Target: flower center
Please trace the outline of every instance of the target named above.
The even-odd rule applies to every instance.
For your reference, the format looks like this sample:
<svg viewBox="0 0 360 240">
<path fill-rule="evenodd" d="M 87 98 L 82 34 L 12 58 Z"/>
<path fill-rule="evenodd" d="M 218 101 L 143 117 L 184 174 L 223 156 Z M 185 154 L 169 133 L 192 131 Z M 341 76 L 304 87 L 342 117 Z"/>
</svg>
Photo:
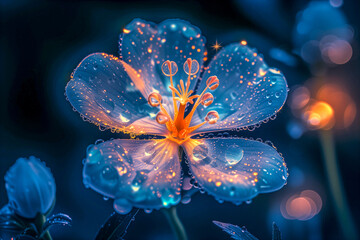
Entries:
<svg viewBox="0 0 360 240">
<path fill-rule="evenodd" d="M 197 107 L 201 104 L 206 107 L 213 103 L 214 98 L 212 94 L 206 91 L 209 89 L 214 91 L 219 85 L 219 79 L 215 76 L 210 76 L 206 82 L 206 86 L 200 95 L 194 94 L 192 90 L 189 89 L 191 79 L 199 70 L 199 63 L 195 60 L 188 58 L 184 64 L 184 71 L 188 76 L 186 84 L 183 83 L 185 82 L 181 79 L 179 84 L 174 88 L 173 77 L 177 72 L 178 68 L 175 62 L 167 60 L 162 64 L 162 71 L 164 75 L 170 77 L 170 85 L 169 87 L 172 92 L 172 96 L 174 112 L 174 117 L 170 116 L 162 104 L 162 97 L 159 93 L 155 92 L 150 93 L 148 97 L 148 102 L 151 107 L 160 107 L 160 111 L 156 116 L 156 121 L 160 124 L 165 124 L 169 132 L 168 138 L 180 144 L 187 140 L 190 133 L 197 129 L 206 123 L 211 124 L 215 124 L 219 117 L 218 113 L 215 111 L 209 111 L 203 122 L 194 126 L 190 126 L 192 118 Z M 188 103 L 192 105 L 191 112 L 185 116 L 185 110 Z"/>
</svg>

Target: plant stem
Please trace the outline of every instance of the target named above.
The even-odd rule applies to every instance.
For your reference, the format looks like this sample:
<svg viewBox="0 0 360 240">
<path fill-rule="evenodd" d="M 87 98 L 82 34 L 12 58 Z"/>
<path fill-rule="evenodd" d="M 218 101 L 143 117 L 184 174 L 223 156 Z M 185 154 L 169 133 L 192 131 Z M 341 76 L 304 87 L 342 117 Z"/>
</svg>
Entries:
<svg viewBox="0 0 360 240">
<path fill-rule="evenodd" d="M 39 239 L 44 240 L 52 240 L 52 238 L 49 232 L 49 231 L 46 230 L 44 233 L 42 230 L 42 228 L 44 224 L 46 221 L 46 216 L 42 214 L 38 214 L 35 219 L 35 221 L 34 223 L 37 229 L 37 230 L 40 234 Z"/>
<path fill-rule="evenodd" d="M 183 225 L 178 217 L 175 206 L 171 206 L 173 207 L 163 209 L 163 213 L 164 213 L 172 229 L 178 240 L 188 240 L 185 229 Z"/>
<path fill-rule="evenodd" d="M 336 155 L 335 146 L 333 136 L 331 130 L 320 130 L 320 139 L 323 152 L 324 162 L 328 183 L 335 207 L 335 211 L 345 239 L 350 240 L 354 239 L 358 239 L 357 231 L 355 227 L 347 201 L 343 186 L 342 181 L 337 162 Z"/>
</svg>

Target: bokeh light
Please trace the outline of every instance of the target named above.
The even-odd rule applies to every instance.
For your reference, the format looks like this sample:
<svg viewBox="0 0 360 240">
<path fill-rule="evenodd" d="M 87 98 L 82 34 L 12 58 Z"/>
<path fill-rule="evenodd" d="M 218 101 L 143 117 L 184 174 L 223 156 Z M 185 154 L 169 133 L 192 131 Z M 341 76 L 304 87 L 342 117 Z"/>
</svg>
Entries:
<svg viewBox="0 0 360 240">
<path fill-rule="evenodd" d="M 333 127 L 334 123 L 334 111 L 331 106 L 327 103 L 322 101 L 314 101 L 313 103 L 309 104 L 309 105 L 305 110 L 302 117 L 304 121 L 308 126 L 311 129 L 329 129 Z"/>
<path fill-rule="evenodd" d="M 312 190 L 305 190 L 299 194 L 295 194 L 283 200 L 280 207 L 280 210 L 283 217 L 290 220 L 298 220 L 305 221 L 309 220 L 315 216 L 319 213 L 322 207 L 322 200 L 319 194 Z"/>
<path fill-rule="evenodd" d="M 304 107 L 309 103 L 310 97 L 310 91 L 304 86 L 298 86 L 294 88 L 294 89 L 288 100 L 291 108 L 296 110 L 300 109 Z"/>
<path fill-rule="evenodd" d="M 356 115 L 356 106 L 355 102 L 347 92 L 340 86 L 336 84 L 327 83 L 318 90 L 316 95 L 316 99 L 327 102 L 331 107 L 334 111 L 334 115 L 336 123 L 334 128 L 341 129 L 347 128 L 354 122 Z"/>
<path fill-rule="evenodd" d="M 294 28 L 293 40 L 295 49 L 304 61 L 310 64 L 315 64 L 319 62 L 323 62 L 329 64 L 345 64 L 351 59 L 353 52 L 352 48 L 350 44 L 353 38 L 354 34 L 352 27 L 348 25 L 347 20 L 341 9 L 337 8 L 342 5 L 342 0 L 331 0 L 330 2 L 322 1 L 312 1 L 304 10 L 299 12 L 296 25 Z"/>
</svg>

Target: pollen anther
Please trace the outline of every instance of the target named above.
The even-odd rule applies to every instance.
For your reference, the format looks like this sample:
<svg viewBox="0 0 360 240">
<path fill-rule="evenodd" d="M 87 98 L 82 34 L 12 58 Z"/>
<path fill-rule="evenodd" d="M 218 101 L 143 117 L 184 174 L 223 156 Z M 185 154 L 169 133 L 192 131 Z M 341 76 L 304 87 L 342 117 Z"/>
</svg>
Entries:
<svg viewBox="0 0 360 240">
<path fill-rule="evenodd" d="M 160 111 L 156 117 L 156 121 L 160 124 L 165 124 L 169 132 L 168 138 L 180 144 L 186 140 L 192 132 L 207 123 L 214 124 L 218 121 L 219 117 L 218 113 L 215 111 L 210 111 L 205 118 L 205 121 L 194 126 L 190 126 L 192 117 L 197 107 L 201 104 L 206 107 L 213 103 L 215 97 L 210 93 L 205 91 L 209 90 L 207 89 L 214 90 L 219 86 L 219 79 L 215 76 L 210 77 L 206 82 L 206 86 L 200 95 L 193 94 L 193 90 L 188 89 L 190 86 L 191 76 L 196 74 L 199 70 L 199 63 L 194 59 L 188 58 L 184 64 L 184 70 L 188 76 L 186 82 L 180 78 L 179 84 L 175 85 L 173 81 L 173 77 L 178 70 L 175 62 L 168 60 L 163 63 L 162 70 L 163 74 L 170 77 L 170 85 L 169 87 L 172 92 L 172 96 L 174 107 L 174 117 L 170 116 L 161 103 L 161 95 L 155 92 L 151 93 L 149 96 L 148 101 L 151 106 L 160 106 Z M 189 114 L 185 115 L 185 110 L 188 103 L 192 104 L 192 109 Z M 194 98 L 197 101 L 194 103 Z"/>
<path fill-rule="evenodd" d="M 170 120 L 168 116 L 164 113 L 163 112 L 159 112 L 156 116 L 156 121 L 160 124 L 165 124 Z"/>
<path fill-rule="evenodd" d="M 219 86 L 219 79 L 215 76 L 211 76 L 211 78 L 210 76 L 206 82 L 207 85 L 209 89 L 214 90 Z"/>
<path fill-rule="evenodd" d="M 215 124 L 219 118 L 219 116 L 218 112 L 214 111 L 209 111 L 207 114 L 206 118 L 205 116 L 205 121 L 206 121 L 210 124 Z"/>
<path fill-rule="evenodd" d="M 148 104 L 153 107 L 156 107 L 160 105 L 162 100 L 162 98 L 160 94 L 155 92 L 152 92 L 148 97 Z"/>
<path fill-rule="evenodd" d="M 212 94 L 208 92 L 209 93 L 205 93 L 202 97 L 200 103 L 206 107 L 212 104 L 214 99 L 214 98 Z"/>
</svg>

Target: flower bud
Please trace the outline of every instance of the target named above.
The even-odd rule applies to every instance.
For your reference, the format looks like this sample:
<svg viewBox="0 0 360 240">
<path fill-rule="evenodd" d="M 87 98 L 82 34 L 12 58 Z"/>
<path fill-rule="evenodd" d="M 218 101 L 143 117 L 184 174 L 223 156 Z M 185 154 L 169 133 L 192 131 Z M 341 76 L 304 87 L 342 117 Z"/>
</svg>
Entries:
<svg viewBox="0 0 360 240">
<path fill-rule="evenodd" d="M 34 218 L 38 213 L 45 214 L 50 211 L 55 199 L 55 194 L 56 190 L 55 181 L 51 173 L 49 168 L 47 168 L 43 162 L 36 158 L 31 156 L 29 159 L 23 158 L 19 158 L 13 166 L 8 171 L 5 176 L 5 184 L 9 201 L 9 207 L 17 214 L 26 218 Z"/>
</svg>

